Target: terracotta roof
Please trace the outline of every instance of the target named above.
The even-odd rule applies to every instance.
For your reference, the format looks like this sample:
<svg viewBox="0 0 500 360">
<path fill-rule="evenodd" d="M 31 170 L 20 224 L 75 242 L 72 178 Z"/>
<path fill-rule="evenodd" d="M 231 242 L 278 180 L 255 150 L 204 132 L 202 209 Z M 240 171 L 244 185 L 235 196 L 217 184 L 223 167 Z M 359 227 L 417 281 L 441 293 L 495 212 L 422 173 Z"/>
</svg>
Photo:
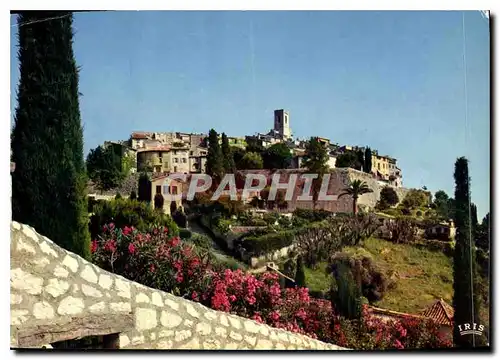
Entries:
<svg viewBox="0 0 500 360">
<path fill-rule="evenodd" d="M 453 325 L 454 310 L 452 306 L 447 303 L 441 298 L 432 305 L 422 312 L 421 315 L 430 318 L 436 322 L 443 325 Z"/>
<path fill-rule="evenodd" d="M 144 132 L 133 132 L 131 135 L 132 139 L 147 139 L 150 135 L 150 133 Z"/>
</svg>

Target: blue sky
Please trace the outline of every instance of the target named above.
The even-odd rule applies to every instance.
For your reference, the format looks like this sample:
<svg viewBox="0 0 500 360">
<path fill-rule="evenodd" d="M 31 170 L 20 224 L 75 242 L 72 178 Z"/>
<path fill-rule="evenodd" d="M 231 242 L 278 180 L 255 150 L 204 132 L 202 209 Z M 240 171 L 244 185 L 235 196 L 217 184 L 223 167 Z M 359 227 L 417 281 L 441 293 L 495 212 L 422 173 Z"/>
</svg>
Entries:
<svg viewBox="0 0 500 360">
<path fill-rule="evenodd" d="M 432 191 L 443 189 L 452 196 L 454 189 L 453 171 L 456 158 L 465 155 L 470 161 L 472 200 L 477 204 L 480 218 L 488 211 L 490 202 L 490 109 L 490 63 L 488 22 L 477 12 L 465 12 L 468 107 L 468 127 L 465 118 L 462 13 L 453 11 L 439 12 L 336 12 L 117 12 L 76 14 L 74 48 L 80 72 L 81 110 L 84 127 L 85 152 L 109 139 L 126 139 L 133 130 L 207 132 L 211 128 L 235 136 L 267 131 L 273 126 L 273 109 L 289 109 L 293 134 L 302 138 L 319 135 L 341 144 L 366 145 L 397 158 L 407 187 L 426 187 Z M 18 78 L 17 28 L 13 25 L 11 37 L 11 110 L 15 109 Z M 12 15 L 11 25 L 17 21 Z"/>
</svg>

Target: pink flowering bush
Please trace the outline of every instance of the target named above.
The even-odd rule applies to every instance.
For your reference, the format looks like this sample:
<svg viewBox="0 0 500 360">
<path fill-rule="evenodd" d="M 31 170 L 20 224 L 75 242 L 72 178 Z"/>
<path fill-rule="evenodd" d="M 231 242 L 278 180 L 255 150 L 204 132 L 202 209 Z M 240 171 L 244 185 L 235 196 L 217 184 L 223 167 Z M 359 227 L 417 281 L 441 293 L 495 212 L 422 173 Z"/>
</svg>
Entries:
<svg viewBox="0 0 500 360">
<path fill-rule="evenodd" d="M 152 228 L 148 233 L 142 233 L 131 227 L 117 228 L 112 224 L 108 224 L 102 228 L 103 235 L 91 242 L 92 262 L 102 268 L 121 275 L 133 281 L 202 303 L 213 309 L 239 315 L 271 326 L 306 335 L 327 342 L 354 349 L 407 349 L 449 347 L 450 343 L 438 334 L 438 325 L 413 318 L 404 319 L 393 323 L 386 323 L 370 314 L 365 305 L 361 320 L 347 320 L 338 316 L 329 301 L 310 298 L 307 288 L 281 289 L 277 274 L 268 272 L 257 276 L 238 270 L 225 269 L 221 271 L 212 266 L 207 253 L 199 253 L 197 249 L 182 242 L 178 236 L 170 236 L 168 229 L 163 227 Z"/>
<path fill-rule="evenodd" d="M 103 226 L 103 235 L 91 243 L 92 262 L 104 269 L 116 273 L 136 282 L 181 296 L 187 296 L 197 291 L 201 293 L 203 288 L 209 280 L 210 270 L 210 265 L 207 257 L 197 253 L 193 247 L 184 245 L 178 236 L 171 237 L 167 228 L 163 227 L 153 227 L 149 233 L 141 233 L 132 227 L 116 228 L 113 223 Z"/>
</svg>

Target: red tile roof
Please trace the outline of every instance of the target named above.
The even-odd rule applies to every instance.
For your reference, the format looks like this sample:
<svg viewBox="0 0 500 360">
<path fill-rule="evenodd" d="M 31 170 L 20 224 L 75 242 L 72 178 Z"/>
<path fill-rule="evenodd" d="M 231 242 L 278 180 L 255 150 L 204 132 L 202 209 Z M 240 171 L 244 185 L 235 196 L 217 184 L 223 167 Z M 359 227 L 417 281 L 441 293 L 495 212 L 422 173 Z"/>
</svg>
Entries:
<svg viewBox="0 0 500 360">
<path fill-rule="evenodd" d="M 145 139 L 149 138 L 150 134 L 151 133 L 145 132 L 133 132 L 131 135 L 132 139 Z"/>
<path fill-rule="evenodd" d="M 436 322 L 443 325 L 448 325 L 452 326 L 453 322 L 454 312 L 454 308 L 447 303 L 441 298 L 441 299 L 437 301 L 432 305 L 422 312 L 423 316 L 430 318 Z"/>
</svg>

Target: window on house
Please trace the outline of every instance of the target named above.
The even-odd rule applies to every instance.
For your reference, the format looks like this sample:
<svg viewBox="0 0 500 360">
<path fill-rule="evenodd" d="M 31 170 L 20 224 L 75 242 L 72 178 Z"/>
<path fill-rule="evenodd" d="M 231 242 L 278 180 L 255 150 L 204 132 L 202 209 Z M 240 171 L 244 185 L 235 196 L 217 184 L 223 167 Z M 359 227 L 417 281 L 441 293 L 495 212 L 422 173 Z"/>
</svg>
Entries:
<svg viewBox="0 0 500 360">
<path fill-rule="evenodd" d="M 182 163 L 186 163 L 186 161 L 187 163 L 186 158 L 182 158 Z"/>
<path fill-rule="evenodd" d="M 178 163 L 178 158 L 174 158 L 174 163 Z"/>
<path fill-rule="evenodd" d="M 161 194 L 161 185 L 157 185 L 156 188 L 156 194 Z"/>
<path fill-rule="evenodd" d="M 177 166 L 174 166 L 174 172 L 177 172 Z"/>
<path fill-rule="evenodd" d="M 171 190 L 170 191 L 172 195 L 177 195 L 177 186 L 171 186 Z"/>
<path fill-rule="evenodd" d="M 380 163 L 377 163 L 377 167 L 379 171 L 381 168 L 380 167 Z"/>
</svg>

